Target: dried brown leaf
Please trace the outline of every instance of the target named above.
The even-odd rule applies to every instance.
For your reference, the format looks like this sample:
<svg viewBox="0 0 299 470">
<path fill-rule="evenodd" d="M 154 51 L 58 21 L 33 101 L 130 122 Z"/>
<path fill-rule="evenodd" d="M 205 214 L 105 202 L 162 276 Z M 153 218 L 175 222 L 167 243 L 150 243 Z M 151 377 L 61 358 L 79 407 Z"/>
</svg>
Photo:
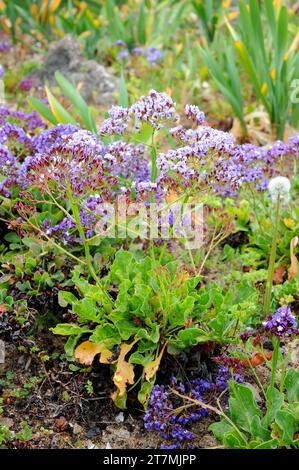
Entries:
<svg viewBox="0 0 299 470">
<path fill-rule="evenodd" d="M 288 275 L 288 280 L 290 280 L 297 276 L 298 270 L 298 262 L 297 258 L 295 254 L 295 249 L 298 243 L 299 239 L 297 236 L 293 238 L 290 243 L 290 254 L 291 264 Z"/>
</svg>

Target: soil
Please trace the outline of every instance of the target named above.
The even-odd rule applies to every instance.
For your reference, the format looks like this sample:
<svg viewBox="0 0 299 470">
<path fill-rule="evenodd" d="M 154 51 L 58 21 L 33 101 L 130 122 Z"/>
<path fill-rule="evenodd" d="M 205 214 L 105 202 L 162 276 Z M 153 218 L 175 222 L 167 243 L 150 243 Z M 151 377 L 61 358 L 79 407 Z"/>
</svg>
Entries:
<svg viewBox="0 0 299 470">
<path fill-rule="evenodd" d="M 32 438 L 26 442 L 16 438 L 6 445 L 11 448 L 90 448 L 155 449 L 166 443 L 158 434 L 145 431 L 143 423 L 143 412 L 138 402 L 134 400 L 129 403 L 129 410 L 121 411 L 115 407 L 110 397 L 113 390 L 109 367 L 102 365 L 96 365 L 90 370 L 71 371 L 63 355 L 63 339 L 44 329 L 33 337 L 29 337 L 22 332 L 15 336 L 10 332 L 10 341 L 6 341 L 5 363 L 0 365 L 0 380 L 3 385 L 0 391 L 4 403 L 3 412 L 0 416 L 0 426 L 6 425 L 14 435 L 22 431 L 25 421 L 32 431 Z M 216 447 L 217 443 L 208 429 L 212 418 L 206 418 L 193 428 L 196 438 L 193 445 L 197 448 Z M 197 370 L 201 352 L 195 352 L 191 361 L 188 361 L 188 375 L 192 376 Z M 178 372 L 178 368 L 183 369 L 184 358 L 181 358 L 182 363 L 168 368 L 169 370 Z M 88 379 L 93 385 L 93 393 L 89 396 L 86 387 Z M 159 379 L 160 383 L 169 379 L 169 374 L 163 373 Z M 30 389 L 30 383 L 36 379 L 34 386 Z M 202 374 L 207 366 L 202 365 Z M 14 376 L 7 380 L 8 373 Z M 45 355 L 51 356 L 45 362 Z M 171 361 L 166 360 L 169 366 Z"/>
</svg>

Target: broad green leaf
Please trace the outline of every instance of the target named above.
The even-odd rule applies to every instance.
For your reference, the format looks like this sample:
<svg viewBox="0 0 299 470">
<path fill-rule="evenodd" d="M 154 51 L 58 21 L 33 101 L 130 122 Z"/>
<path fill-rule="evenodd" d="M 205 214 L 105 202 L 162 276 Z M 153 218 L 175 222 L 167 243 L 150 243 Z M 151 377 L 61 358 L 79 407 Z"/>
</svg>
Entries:
<svg viewBox="0 0 299 470">
<path fill-rule="evenodd" d="M 290 368 L 287 373 L 285 379 L 285 385 L 287 396 L 287 398 L 290 403 L 295 402 L 299 402 L 299 373 L 296 369 Z"/>
<path fill-rule="evenodd" d="M 88 327 L 84 326 L 81 327 L 77 325 L 69 323 L 64 323 L 66 324 L 59 324 L 55 326 L 57 327 L 51 328 L 51 331 L 55 334 L 57 334 L 65 336 L 74 335 L 78 335 L 82 333 L 86 333 L 91 331 Z"/>
<path fill-rule="evenodd" d="M 86 323 L 90 321 L 95 323 L 99 323 L 103 315 L 98 306 L 97 305 L 95 300 L 90 298 L 84 298 L 80 300 L 73 304 L 72 312 L 78 315 L 78 321 L 82 323 Z"/>
<path fill-rule="evenodd" d="M 65 307 L 69 304 L 71 304 L 71 305 L 77 302 L 78 300 L 75 296 L 75 295 L 68 291 L 59 291 L 58 296 L 58 302 L 61 307 Z"/>
<path fill-rule="evenodd" d="M 109 349 L 114 348 L 112 347 L 121 343 L 121 338 L 116 327 L 112 324 L 107 323 L 105 324 L 96 326 L 96 328 L 94 329 L 92 334 L 89 339 L 93 342 L 96 343 L 100 343 L 98 344 L 104 343 L 107 349 Z"/>
<path fill-rule="evenodd" d="M 282 432 L 282 440 L 284 444 L 288 446 L 292 444 L 293 443 L 294 435 L 299 429 L 299 424 L 295 419 L 292 414 L 288 411 L 283 410 L 279 410 L 276 414 L 275 421 L 278 425 Z"/>
<path fill-rule="evenodd" d="M 242 384 L 232 383 L 231 386 L 231 392 L 229 401 L 230 413 L 230 417 L 238 427 L 250 433 L 252 424 L 254 417 L 261 417 L 261 412 L 254 398 L 253 391 L 247 386 Z"/>
</svg>

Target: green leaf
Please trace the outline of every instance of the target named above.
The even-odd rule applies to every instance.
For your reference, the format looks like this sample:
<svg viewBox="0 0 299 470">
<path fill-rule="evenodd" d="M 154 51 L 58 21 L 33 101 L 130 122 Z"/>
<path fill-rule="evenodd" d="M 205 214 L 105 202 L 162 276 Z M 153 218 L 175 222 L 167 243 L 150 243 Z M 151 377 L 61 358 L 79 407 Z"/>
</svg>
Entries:
<svg viewBox="0 0 299 470">
<path fill-rule="evenodd" d="M 74 350 L 78 342 L 82 335 L 81 333 L 77 335 L 70 335 L 64 347 L 65 351 L 67 360 L 70 361 L 74 360 Z"/>
<path fill-rule="evenodd" d="M 105 324 L 99 326 L 99 325 L 94 329 L 93 333 L 89 338 L 92 342 L 101 344 L 104 343 L 107 349 L 111 349 L 112 347 L 121 343 L 121 338 L 116 327 L 113 325 L 109 323 L 105 323 Z"/>
<path fill-rule="evenodd" d="M 218 422 L 216 422 L 210 425 L 209 427 L 209 431 L 212 431 L 215 437 L 220 441 L 222 441 L 223 438 L 226 433 L 233 431 L 234 428 L 224 419 L 222 419 Z"/>
<path fill-rule="evenodd" d="M 57 327 L 51 328 L 51 331 L 55 334 L 66 336 L 73 335 L 78 335 L 82 333 L 90 332 L 90 330 L 88 327 L 84 326 L 81 327 L 77 325 L 69 323 L 63 324 L 62 323 L 57 325 L 55 326 Z"/>
<path fill-rule="evenodd" d="M 86 323 L 90 321 L 94 322 L 95 323 L 99 323 L 102 317 L 102 313 L 99 309 L 99 308 L 96 304 L 95 300 L 90 298 L 84 298 L 79 301 L 73 304 L 73 307 L 72 312 L 78 315 L 79 316 L 78 320 L 82 323 Z"/>
<path fill-rule="evenodd" d="M 46 92 L 50 107 L 53 114 L 59 123 L 70 124 L 77 125 L 76 121 L 71 115 L 59 102 L 51 92 L 48 87 L 45 87 Z"/>
<path fill-rule="evenodd" d="M 137 34 L 138 40 L 140 45 L 144 45 L 146 41 L 146 17 L 144 1 L 142 0 L 140 5 L 138 17 Z"/>
<path fill-rule="evenodd" d="M 138 393 L 138 399 L 141 404 L 146 408 L 147 404 L 151 394 L 155 381 L 155 379 L 150 380 L 152 381 L 147 381 L 143 383 Z"/>
<path fill-rule="evenodd" d="M 254 398 L 254 395 L 252 389 L 243 384 L 231 383 L 230 392 L 231 390 L 231 395 L 229 401 L 230 416 L 234 423 L 240 428 L 247 432 L 251 433 L 252 422 L 255 417 L 261 417 L 261 412 Z"/>
<path fill-rule="evenodd" d="M 200 329 L 195 327 L 191 327 L 191 328 L 180 330 L 177 336 L 178 340 L 178 344 L 182 348 L 187 348 L 203 342 L 209 341 L 210 338 L 207 333 Z"/>
<path fill-rule="evenodd" d="M 268 417 L 268 422 L 270 422 L 274 421 L 277 411 L 281 408 L 284 402 L 284 394 L 281 394 L 279 390 L 276 388 L 273 389 L 273 394 L 272 399 L 271 408 L 267 409 L 268 413 L 267 419 Z M 267 391 L 267 396 L 271 389 L 270 386 Z"/>
<path fill-rule="evenodd" d="M 287 394 L 287 398 L 290 403 L 295 402 L 299 402 L 299 372 L 292 368 L 288 370 L 288 371 L 285 378 L 285 386 Z"/>
<path fill-rule="evenodd" d="M 260 416 L 254 416 L 251 422 L 251 428 L 250 426 L 251 433 L 254 439 L 261 439 L 262 441 L 266 441 L 270 440 L 271 436 L 270 432 L 267 428 L 262 425 L 262 422 Z"/>
<path fill-rule="evenodd" d="M 59 291 L 58 296 L 58 302 L 61 307 L 65 307 L 69 304 L 71 305 L 77 302 L 78 300 L 75 296 L 75 295 L 68 291 Z"/>
<path fill-rule="evenodd" d="M 89 107 L 78 91 L 71 82 L 66 79 L 58 70 L 55 74 L 55 78 L 61 89 L 64 95 L 77 109 L 81 119 L 86 128 L 87 129 L 94 133 L 97 131 L 96 126 Z"/>
<path fill-rule="evenodd" d="M 291 445 L 293 442 L 294 434 L 299 430 L 299 426 L 292 414 L 288 411 L 283 410 L 279 410 L 276 414 L 275 421 L 278 425 L 282 432 L 282 440 L 285 445 Z"/>
<path fill-rule="evenodd" d="M 50 109 L 43 103 L 36 98 L 34 97 L 30 97 L 29 96 L 28 101 L 31 107 L 37 112 L 45 119 L 50 122 L 54 125 L 58 125 L 58 121 L 55 117 Z"/>
<path fill-rule="evenodd" d="M 120 81 L 119 100 L 119 106 L 126 108 L 129 106 L 129 102 L 128 93 L 125 80 L 123 68 L 121 71 Z"/>
</svg>

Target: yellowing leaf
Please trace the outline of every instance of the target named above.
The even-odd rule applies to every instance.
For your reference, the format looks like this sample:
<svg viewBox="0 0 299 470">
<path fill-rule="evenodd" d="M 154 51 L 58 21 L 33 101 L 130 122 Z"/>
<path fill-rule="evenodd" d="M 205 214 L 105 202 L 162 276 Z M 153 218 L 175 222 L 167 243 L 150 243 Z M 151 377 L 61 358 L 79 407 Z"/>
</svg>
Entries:
<svg viewBox="0 0 299 470">
<path fill-rule="evenodd" d="M 45 86 L 46 95 L 49 102 L 50 108 L 53 114 L 59 123 L 69 123 L 75 125 L 77 124 L 75 120 L 68 112 L 59 102 L 51 92 L 47 86 Z"/>
<path fill-rule="evenodd" d="M 91 341 L 85 341 L 78 346 L 75 351 L 75 356 L 76 360 L 82 364 L 87 365 L 91 365 L 95 356 L 100 353 L 103 349 L 103 345 L 90 342 Z"/>
<path fill-rule="evenodd" d="M 39 11 L 38 6 L 37 4 L 33 4 L 31 7 L 31 11 L 34 19 L 36 23 L 37 21 L 38 23 L 39 17 Z"/>
<path fill-rule="evenodd" d="M 45 23 L 47 18 L 48 12 L 48 0 L 42 0 L 41 17 L 42 24 L 43 23 Z"/>
<path fill-rule="evenodd" d="M 293 229 L 295 227 L 296 223 L 296 221 L 294 219 L 290 218 L 285 218 L 283 221 L 286 227 L 290 229 Z"/>
<path fill-rule="evenodd" d="M 52 0 L 49 6 L 49 11 L 52 13 L 54 13 L 59 6 L 61 2 L 61 0 Z"/>
<path fill-rule="evenodd" d="M 297 276 L 298 270 L 298 261 L 295 254 L 295 249 L 298 243 L 299 239 L 296 235 L 291 241 L 290 246 L 290 251 L 291 265 L 289 270 L 288 279 L 290 280 Z"/>
<path fill-rule="evenodd" d="M 238 12 L 237 11 L 235 12 L 230 12 L 228 15 L 228 19 L 231 21 L 235 20 L 238 16 Z"/>
<path fill-rule="evenodd" d="M 126 354 L 131 350 L 134 345 L 139 339 L 132 341 L 132 343 L 128 344 L 122 344 L 120 350 L 119 357 L 118 357 L 116 370 L 113 379 L 114 383 L 118 389 L 118 396 L 121 397 L 126 393 L 126 384 L 134 384 L 134 368 L 133 364 L 128 363 L 125 359 Z"/>
<path fill-rule="evenodd" d="M 112 361 L 113 353 L 113 352 L 105 348 L 101 351 L 100 356 L 99 362 L 105 364 L 111 364 L 116 362 L 117 361 Z"/>
<path fill-rule="evenodd" d="M 262 95 L 266 96 L 265 95 L 267 94 L 268 88 L 267 84 L 265 82 L 262 84 L 261 91 Z"/>
<path fill-rule="evenodd" d="M 165 343 L 158 357 L 154 360 L 145 365 L 144 369 L 145 373 L 146 380 L 150 381 L 157 371 L 160 365 L 161 360 L 167 343 Z"/>
</svg>

